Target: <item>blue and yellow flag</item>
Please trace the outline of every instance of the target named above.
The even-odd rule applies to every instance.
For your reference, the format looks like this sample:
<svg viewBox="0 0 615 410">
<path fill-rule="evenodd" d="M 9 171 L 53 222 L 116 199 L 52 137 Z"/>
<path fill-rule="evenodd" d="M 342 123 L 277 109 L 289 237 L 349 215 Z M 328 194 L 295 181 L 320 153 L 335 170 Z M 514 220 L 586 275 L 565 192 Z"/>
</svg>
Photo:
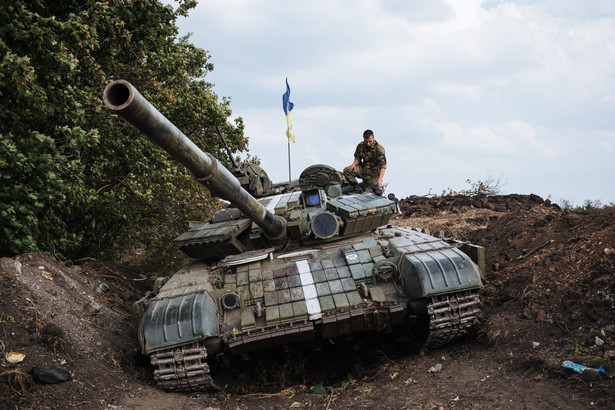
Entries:
<svg viewBox="0 0 615 410">
<path fill-rule="evenodd" d="M 292 125 L 290 117 L 290 111 L 293 109 L 294 105 L 293 103 L 289 101 L 290 97 L 290 89 L 287 78 L 286 81 L 286 91 L 283 95 L 283 109 L 286 116 L 287 128 L 286 134 L 288 141 L 294 143 L 295 139 L 294 135 L 291 133 L 292 129 Z"/>
</svg>

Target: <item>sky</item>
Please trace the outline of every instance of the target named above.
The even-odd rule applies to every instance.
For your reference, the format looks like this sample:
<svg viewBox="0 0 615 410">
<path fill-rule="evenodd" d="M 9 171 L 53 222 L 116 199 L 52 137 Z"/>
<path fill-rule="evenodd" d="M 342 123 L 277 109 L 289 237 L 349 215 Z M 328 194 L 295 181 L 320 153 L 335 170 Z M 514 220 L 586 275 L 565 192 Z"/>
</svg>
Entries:
<svg viewBox="0 0 615 410">
<path fill-rule="evenodd" d="M 553 202 L 581 205 L 588 201 L 615 204 L 615 3 L 611 0 L 523 0 L 519 1 L 439 0 L 202 0 L 189 16 L 178 20 L 181 35 L 191 34 L 190 42 L 208 51 L 215 70 L 206 77 L 219 97 L 230 97 L 234 117 L 243 117 L 251 155 L 256 155 L 274 183 L 289 180 L 288 147 L 282 100 L 288 78 L 293 106 L 291 120 L 296 142 L 290 145 L 291 177 L 295 180 L 308 165 L 323 163 L 340 170 L 352 163 L 354 151 L 365 129 L 373 130 L 376 140 L 385 147 L 388 165 L 385 176 L 386 190 L 401 199 L 411 195 L 429 195 L 471 189 L 469 181 L 495 181 L 503 194 L 535 194 Z"/>
</svg>

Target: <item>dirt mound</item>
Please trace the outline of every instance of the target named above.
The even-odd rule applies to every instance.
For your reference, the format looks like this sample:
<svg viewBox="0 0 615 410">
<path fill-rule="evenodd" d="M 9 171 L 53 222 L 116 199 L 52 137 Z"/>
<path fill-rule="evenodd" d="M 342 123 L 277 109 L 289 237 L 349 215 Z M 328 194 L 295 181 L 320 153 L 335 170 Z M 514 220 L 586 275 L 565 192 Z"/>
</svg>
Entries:
<svg viewBox="0 0 615 410">
<path fill-rule="evenodd" d="M 400 220 L 396 223 L 406 224 L 413 219 L 429 218 L 432 231 L 483 245 L 486 249 L 487 271 L 487 285 L 482 298 L 488 307 L 501 309 L 508 302 L 513 303 L 521 318 L 555 324 L 578 341 L 588 344 L 598 337 L 614 338 L 615 322 L 612 316 L 615 303 L 615 208 L 609 207 L 592 214 L 586 214 L 563 211 L 557 206 L 536 196 L 507 195 L 488 197 L 464 197 L 454 196 L 423 199 L 412 197 L 401 202 L 400 207 L 408 218 Z"/>
<path fill-rule="evenodd" d="M 134 322 L 130 305 L 147 286 L 143 278 L 129 278 L 126 271 L 94 261 L 88 261 L 79 267 L 68 267 L 45 254 L 29 254 L 12 259 L 0 258 L 0 347 L 3 359 L 8 352 L 25 353 L 25 361 L 13 367 L 3 360 L 0 375 L 0 408 L 27 407 L 52 408 L 90 406 L 99 408 L 118 400 L 132 389 L 129 380 L 138 376 L 132 369 L 134 362 L 139 360 Z M 33 382 L 29 373 L 32 366 L 54 364 L 71 371 L 74 381 L 55 385 L 42 385 Z"/>
<path fill-rule="evenodd" d="M 410 197 L 399 202 L 403 215 L 393 224 L 428 229 L 431 234 L 451 237 L 486 246 L 485 288 L 481 296 L 485 312 L 477 331 L 458 343 L 430 352 L 410 352 L 406 340 L 385 335 L 328 346 L 317 352 L 301 350 L 275 351 L 264 360 L 258 358 L 240 365 L 222 379 L 223 392 L 186 395 L 166 393 L 155 389 L 148 360 L 140 354 L 130 305 L 150 288 L 152 281 L 119 266 L 87 259 L 78 267 L 67 267 L 48 256 L 36 253 L 0 261 L 0 408 L 229 408 L 347 408 L 614 408 L 615 400 L 615 315 L 615 209 L 609 207 L 592 214 L 573 213 L 531 194 L 483 197 L 444 196 L 431 198 Z M 70 371 L 74 381 L 51 385 L 34 383 L 29 372 L 34 365 L 53 363 Z M 593 367 L 604 365 L 607 375 L 590 380 L 561 367 L 565 359 Z M 25 354 L 24 362 L 11 364 L 3 358 L 11 351 Z M 322 382 L 324 395 L 309 393 Z"/>
<path fill-rule="evenodd" d="M 411 196 L 406 198 L 400 202 L 400 209 L 403 215 L 407 217 L 424 216 L 432 216 L 442 212 L 463 213 L 473 209 L 484 209 L 499 212 L 508 212 L 529 210 L 538 206 L 551 207 L 561 211 L 559 206 L 541 198 L 536 195 L 524 195 L 512 194 L 503 196 L 492 196 L 480 195 L 472 196 L 452 195 L 428 197 L 416 196 Z"/>
</svg>

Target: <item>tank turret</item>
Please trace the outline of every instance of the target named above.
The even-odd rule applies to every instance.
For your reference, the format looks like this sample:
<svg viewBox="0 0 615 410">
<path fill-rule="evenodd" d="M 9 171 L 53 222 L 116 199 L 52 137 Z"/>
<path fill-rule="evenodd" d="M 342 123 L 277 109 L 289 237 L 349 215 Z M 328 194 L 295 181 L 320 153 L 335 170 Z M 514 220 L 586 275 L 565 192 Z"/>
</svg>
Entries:
<svg viewBox="0 0 615 410">
<path fill-rule="evenodd" d="M 176 239 L 176 243 L 185 253 L 194 258 L 215 260 L 263 247 L 284 245 L 288 240 L 312 243 L 352 235 L 372 230 L 387 223 L 396 212 L 396 201 L 372 194 L 342 197 L 343 175 L 327 165 L 314 165 L 303 171 L 297 184 L 271 184 L 264 170 L 255 164 L 236 164 L 232 174 L 216 158 L 200 149 L 154 107 L 126 80 L 116 80 L 108 85 L 103 94 L 103 100 L 109 109 L 124 118 L 188 169 L 196 180 L 210 190 L 212 194 L 230 202 L 235 207 L 217 212 L 212 219 L 196 226 Z M 251 229 L 251 220 L 262 230 L 263 235 Z M 256 199 L 249 191 L 260 197 Z"/>
<path fill-rule="evenodd" d="M 396 198 L 367 193 L 348 195 L 342 173 L 327 165 L 317 164 L 304 169 L 297 181 L 273 185 L 262 168 L 246 164 L 234 165 L 233 172 L 228 171 L 210 154 L 203 152 L 162 115 L 128 82 L 120 79 L 109 84 L 102 95 L 106 106 L 132 124 L 189 169 L 195 179 L 231 205 L 216 211 L 210 219 L 195 226 L 175 239 L 175 243 L 193 260 L 171 277 L 157 279 L 154 291 L 135 303 L 135 312 L 140 317 L 139 338 L 143 353 L 149 355 L 155 368 L 154 377 L 161 389 L 190 391 L 215 388 L 209 364 L 233 363 L 228 358 L 308 341 L 313 344 L 342 339 L 357 333 L 382 332 L 403 332 L 429 348 L 436 348 L 465 334 L 477 321 L 480 311 L 479 290 L 483 287 L 484 248 L 467 243 L 436 238 L 422 231 L 388 225 L 390 219 L 398 213 Z"/>
</svg>

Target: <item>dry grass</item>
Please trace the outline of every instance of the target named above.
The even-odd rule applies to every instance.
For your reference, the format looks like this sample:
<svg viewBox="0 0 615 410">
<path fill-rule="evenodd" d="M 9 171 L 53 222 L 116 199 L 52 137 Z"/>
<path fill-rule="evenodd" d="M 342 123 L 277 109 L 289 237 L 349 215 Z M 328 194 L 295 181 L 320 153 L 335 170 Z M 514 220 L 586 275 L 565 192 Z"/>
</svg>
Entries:
<svg viewBox="0 0 615 410">
<path fill-rule="evenodd" d="M 25 394 L 28 390 L 32 383 L 32 377 L 28 374 L 21 371 L 17 369 L 10 369 L 0 373 L 0 382 L 8 386 L 16 393 L 20 395 Z"/>
<path fill-rule="evenodd" d="M 439 231 L 443 233 L 444 237 L 462 237 L 463 233 L 468 231 L 486 228 L 490 217 L 495 216 L 497 212 L 485 209 L 469 209 L 465 212 L 461 213 L 454 213 L 447 211 L 442 211 L 435 215 L 428 216 L 408 217 L 402 217 L 390 221 L 391 225 L 403 227 L 418 228 L 423 230 L 428 229 L 431 235 L 439 236 Z"/>
</svg>

